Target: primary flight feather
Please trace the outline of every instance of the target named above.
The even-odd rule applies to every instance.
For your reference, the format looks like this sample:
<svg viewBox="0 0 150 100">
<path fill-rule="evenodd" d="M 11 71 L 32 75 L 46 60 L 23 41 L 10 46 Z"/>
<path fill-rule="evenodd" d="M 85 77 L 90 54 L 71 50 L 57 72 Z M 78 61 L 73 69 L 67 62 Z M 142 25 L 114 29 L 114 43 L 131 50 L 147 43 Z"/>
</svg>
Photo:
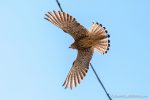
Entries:
<svg viewBox="0 0 150 100">
<path fill-rule="evenodd" d="M 77 86 L 84 77 L 86 74 L 89 68 L 89 64 L 90 62 L 95 48 L 100 52 L 103 54 L 106 53 L 109 49 L 110 43 L 109 39 L 109 35 L 107 34 L 107 30 L 101 24 L 97 23 L 92 23 L 92 25 L 89 31 L 77 22 L 75 18 L 68 14 L 64 12 L 60 11 L 52 11 L 54 12 L 49 12 L 45 15 L 48 16 L 44 19 L 46 19 L 63 30 L 65 32 L 70 34 L 74 39 L 75 40 L 73 44 L 71 44 L 70 48 L 79 50 L 78 51 L 77 57 L 76 59 L 73 63 L 69 73 L 63 85 L 65 88 L 69 88 L 68 87 L 72 89 L 72 88 Z"/>
</svg>

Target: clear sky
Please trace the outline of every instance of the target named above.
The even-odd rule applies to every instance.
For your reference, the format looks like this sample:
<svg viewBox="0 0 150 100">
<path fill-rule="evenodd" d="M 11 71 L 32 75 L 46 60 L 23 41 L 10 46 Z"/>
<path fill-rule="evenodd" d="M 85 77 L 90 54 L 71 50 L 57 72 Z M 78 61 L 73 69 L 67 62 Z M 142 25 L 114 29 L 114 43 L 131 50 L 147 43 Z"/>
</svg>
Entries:
<svg viewBox="0 0 150 100">
<path fill-rule="evenodd" d="M 72 63 L 76 57 L 76 50 L 68 49 L 69 45 L 73 42 L 73 38 L 49 22 L 44 19 L 46 11 L 59 10 L 58 6 L 56 4 L 55 0 L 1 0 L 0 3 L 0 100 L 108 100 L 102 88 L 99 84 L 95 76 L 90 68 L 88 73 L 80 85 L 72 90 L 69 89 L 65 90 L 62 85 L 72 65 Z M 102 55 L 96 51 L 95 52 L 91 62 L 99 75 L 110 95 L 113 96 L 113 100 L 149 100 L 150 98 L 150 33 L 150 0 L 78 0 L 60 0 L 63 10 L 75 17 L 84 26 L 89 29 L 92 21 L 102 23 L 107 29 L 110 35 L 111 45 L 110 50 L 107 55 Z M 124 98 L 131 95 L 142 96 L 144 98 Z M 116 96 L 124 96 L 120 98 Z"/>
</svg>

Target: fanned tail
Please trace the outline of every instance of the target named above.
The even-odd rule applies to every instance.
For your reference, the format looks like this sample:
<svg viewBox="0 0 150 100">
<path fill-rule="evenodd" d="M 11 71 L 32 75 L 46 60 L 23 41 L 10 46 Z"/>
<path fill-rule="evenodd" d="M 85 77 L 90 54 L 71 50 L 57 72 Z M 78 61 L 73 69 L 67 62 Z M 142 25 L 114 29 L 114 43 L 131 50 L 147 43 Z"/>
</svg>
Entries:
<svg viewBox="0 0 150 100">
<path fill-rule="evenodd" d="M 109 51 L 110 43 L 110 39 L 109 41 L 110 34 L 109 36 L 108 32 L 105 27 L 102 26 L 102 24 L 96 23 L 92 23 L 92 25 L 89 32 L 90 32 L 90 34 L 96 38 L 100 39 L 99 40 L 98 43 L 94 46 L 98 51 L 104 54 L 105 53 L 107 53 L 108 49 Z"/>
</svg>

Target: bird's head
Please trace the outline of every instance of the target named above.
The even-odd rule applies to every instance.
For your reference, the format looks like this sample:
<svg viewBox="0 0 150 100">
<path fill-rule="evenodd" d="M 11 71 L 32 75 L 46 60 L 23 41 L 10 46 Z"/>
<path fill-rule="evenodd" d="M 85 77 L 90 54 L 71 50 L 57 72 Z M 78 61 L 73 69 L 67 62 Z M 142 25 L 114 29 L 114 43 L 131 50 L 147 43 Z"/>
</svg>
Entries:
<svg viewBox="0 0 150 100">
<path fill-rule="evenodd" d="M 70 45 L 69 48 L 76 49 L 76 47 L 75 43 L 74 43 Z"/>
</svg>

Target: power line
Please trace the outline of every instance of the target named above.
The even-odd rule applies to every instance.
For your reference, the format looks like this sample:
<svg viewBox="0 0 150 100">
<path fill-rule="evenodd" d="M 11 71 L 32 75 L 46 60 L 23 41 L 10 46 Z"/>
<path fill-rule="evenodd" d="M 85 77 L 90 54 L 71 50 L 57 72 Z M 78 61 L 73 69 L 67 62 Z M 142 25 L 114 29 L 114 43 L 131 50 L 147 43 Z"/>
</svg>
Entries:
<svg viewBox="0 0 150 100">
<path fill-rule="evenodd" d="M 63 11 L 60 4 L 58 0 L 56 0 L 57 3 L 61 11 Z"/>
<path fill-rule="evenodd" d="M 92 64 L 90 62 L 90 65 L 93 71 L 97 78 L 97 79 L 101 85 L 105 92 L 107 96 L 110 100 L 112 100 L 112 99 L 105 88 L 102 82 L 96 72 Z"/>
<path fill-rule="evenodd" d="M 110 100 L 112 100 L 112 98 L 111 98 L 103 84 L 95 70 L 92 64 L 90 62 L 90 65 L 98 81 L 104 90 L 106 94 L 109 99 Z M 61 11 L 63 11 L 63 10 L 58 0 L 56 0 L 57 3 Z"/>
</svg>

